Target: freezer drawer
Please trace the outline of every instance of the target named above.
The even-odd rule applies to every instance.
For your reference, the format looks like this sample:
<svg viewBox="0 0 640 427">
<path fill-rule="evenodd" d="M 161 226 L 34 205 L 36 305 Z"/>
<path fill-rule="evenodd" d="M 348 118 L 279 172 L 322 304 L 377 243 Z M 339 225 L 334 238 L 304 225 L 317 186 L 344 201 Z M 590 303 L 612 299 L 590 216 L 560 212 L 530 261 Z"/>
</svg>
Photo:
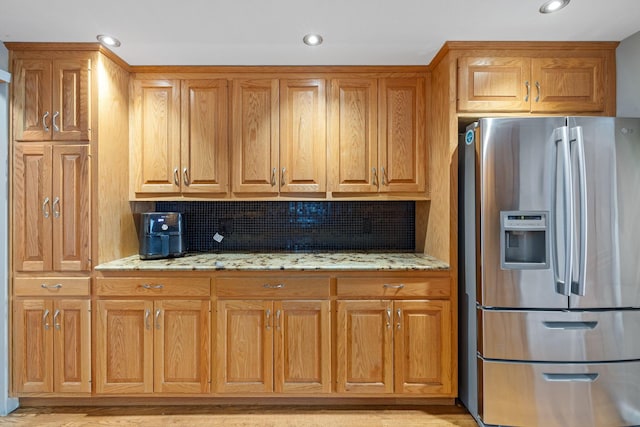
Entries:
<svg viewBox="0 0 640 427">
<path fill-rule="evenodd" d="M 503 311 L 481 310 L 482 332 L 478 350 L 485 359 L 498 359 L 555 362 L 597 362 L 619 360 L 640 360 L 640 341 L 637 336 L 640 329 L 640 310 L 618 311 L 575 312 L 527 311 Z"/>
<path fill-rule="evenodd" d="M 479 359 L 483 390 L 479 413 L 484 423 L 489 425 L 563 427 L 615 427 L 640 425 L 640 361 L 597 364 L 539 364 L 486 361 Z"/>
</svg>

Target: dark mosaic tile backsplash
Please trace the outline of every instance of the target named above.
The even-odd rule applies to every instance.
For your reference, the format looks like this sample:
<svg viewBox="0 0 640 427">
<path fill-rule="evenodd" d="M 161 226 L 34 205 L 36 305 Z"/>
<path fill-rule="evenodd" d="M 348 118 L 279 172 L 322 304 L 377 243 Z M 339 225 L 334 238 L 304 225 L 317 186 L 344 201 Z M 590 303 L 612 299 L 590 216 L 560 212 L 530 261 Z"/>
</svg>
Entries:
<svg viewBox="0 0 640 427">
<path fill-rule="evenodd" d="M 246 251 L 380 251 L 411 252 L 415 251 L 415 203 L 410 201 L 360 202 L 356 201 L 320 202 L 156 202 L 156 210 L 160 212 L 178 211 L 183 213 L 185 224 L 187 250 L 192 251 L 221 252 Z M 225 237 L 219 244 L 213 237 L 217 233 Z"/>
</svg>

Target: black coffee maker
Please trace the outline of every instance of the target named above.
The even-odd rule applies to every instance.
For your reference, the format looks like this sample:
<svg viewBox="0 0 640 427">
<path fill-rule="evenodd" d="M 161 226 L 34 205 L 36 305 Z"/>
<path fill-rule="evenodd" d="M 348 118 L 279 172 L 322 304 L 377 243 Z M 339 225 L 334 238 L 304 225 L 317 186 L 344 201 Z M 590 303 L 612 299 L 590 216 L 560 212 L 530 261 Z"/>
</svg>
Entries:
<svg viewBox="0 0 640 427">
<path fill-rule="evenodd" d="M 139 252 L 140 258 L 144 260 L 153 259 L 157 259 L 183 256 L 185 254 L 184 229 L 182 214 L 177 212 L 150 212 L 142 214 L 139 236 Z"/>
</svg>

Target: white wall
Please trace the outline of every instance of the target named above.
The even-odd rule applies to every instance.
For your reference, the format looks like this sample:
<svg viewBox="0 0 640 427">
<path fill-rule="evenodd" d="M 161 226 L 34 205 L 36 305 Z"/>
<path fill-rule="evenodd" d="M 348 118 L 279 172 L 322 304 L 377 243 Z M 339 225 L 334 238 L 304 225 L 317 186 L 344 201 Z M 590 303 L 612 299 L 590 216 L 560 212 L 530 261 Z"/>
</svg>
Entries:
<svg viewBox="0 0 640 427">
<path fill-rule="evenodd" d="M 0 236 L 5 236 L 0 239 L 0 416 L 5 415 L 16 408 L 18 401 L 8 398 L 9 376 L 8 331 L 8 232 L 7 220 L 8 212 L 8 146 L 8 85 L 0 82 Z M 3 43 L 0 42 L 0 70 L 8 70 L 8 53 Z"/>
<path fill-rule="evenodd" d="M 623 40 L 618 47 L 616 52 L 617 62 L 617 116 L 624 117 L 640 117 L 640 31 Z"/>
</svg>

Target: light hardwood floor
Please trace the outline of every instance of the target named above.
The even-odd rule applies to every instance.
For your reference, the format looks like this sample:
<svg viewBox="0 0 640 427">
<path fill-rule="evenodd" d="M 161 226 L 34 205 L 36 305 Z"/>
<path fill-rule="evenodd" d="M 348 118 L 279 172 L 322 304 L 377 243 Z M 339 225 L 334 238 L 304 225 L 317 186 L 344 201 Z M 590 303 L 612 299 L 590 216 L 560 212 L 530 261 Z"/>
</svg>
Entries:
<svg viewBox="0 0 640 427">
<path fill-rule="evenodd" d="M 49 427 L 104 426 L 211 426 L 240 427 L 260 426 L 269 427 L 416 427 L 476 427 L 474 420 L 463 408 L 454 406 L 396 407 L 323 407 L 279 406 L 275 407 L 249 406 L 135 406 L 131 407 L 33 407 L 21 408 L 6 417 L 0 419 L 0 425 Z"/>
</svg>

